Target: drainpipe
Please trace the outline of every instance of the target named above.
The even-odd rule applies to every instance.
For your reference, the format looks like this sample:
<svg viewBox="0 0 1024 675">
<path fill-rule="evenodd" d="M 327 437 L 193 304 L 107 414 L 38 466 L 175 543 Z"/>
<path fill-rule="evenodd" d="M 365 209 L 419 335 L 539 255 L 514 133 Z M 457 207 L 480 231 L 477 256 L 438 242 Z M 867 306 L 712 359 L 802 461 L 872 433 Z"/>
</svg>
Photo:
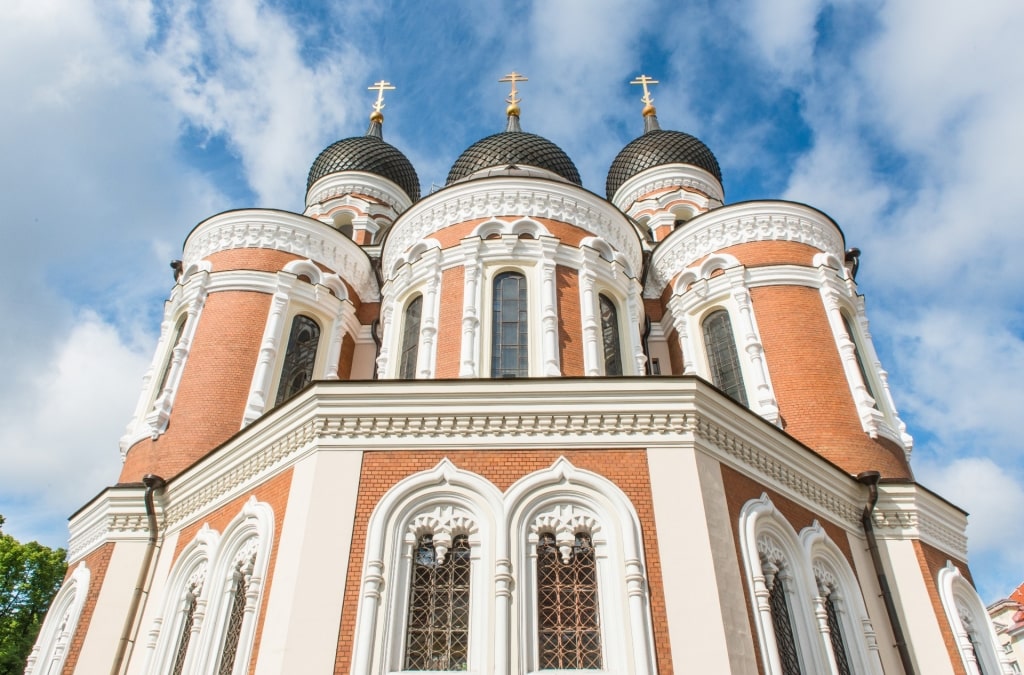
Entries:
<svg viewBox="0 0 1024 675">
<path fill-rule="evenodd" d="M 142 481 L 146 488 L 144 498 L 149 535 L 145 553 L 125 621 L 110 675 L 120 675 L 130 643 L 134 645 L 137 630 L 133 633 L 139 618 L 138 614 L 143 594 L 147 596 L 152 562 L 158 539 L 157 521 L 154 504 L 154 492 L 164 488 L 166 481 L 161 477 L 148 473 Z"/>
<path fill-rule="evenodd" d="M 917 675 L 907 645 L 902 626 L 882 562 L 874 529 L 873 513 L 878 499 L 878 484 L 880 477 L 880 473 L 876 471 L 866 471 L 857 475 L 856 480 L 869 488 L 869 503 L 865 506 L 862 516 L 862 525 L 866 535 L 870 554 L 877 577 L 901 662 L 906 675 Z"/>
</svg>

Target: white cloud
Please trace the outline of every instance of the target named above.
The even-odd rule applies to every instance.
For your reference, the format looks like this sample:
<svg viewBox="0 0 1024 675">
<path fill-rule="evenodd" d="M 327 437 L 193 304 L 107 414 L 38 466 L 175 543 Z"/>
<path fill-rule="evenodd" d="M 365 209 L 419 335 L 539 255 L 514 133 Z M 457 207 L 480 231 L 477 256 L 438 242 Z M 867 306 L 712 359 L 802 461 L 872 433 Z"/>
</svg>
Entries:
<svg viewBox="0 0 1024 675">
<path fill-rule="evenodd" d="M 81 506 L 104 486 L 114 483 L 120 470 L 117 442 L 131 413 L 140 388 L 142 374 L 149 362 L 147 352 L 154 336 L 145 336 L 144 346 L 125 344 L 116 329 L 91 312 L 85 312 L 61 339 L 52 355 L 42 360 L 49 365 L 33 373 L 30 381 L 17 397 L 5 401 L 5 423 L 0 426 L 0 446 L 4 453 L 4 469 L 0 476 L 0 513 L 11 504 L 37 524 L 41 514 L 58 521 Z M 16 535 L 26 525 L 8 511 L 9 531 Z M 55 537 L 49 544 L 62 546 L 65 533 L 50 530 L 34 535 Z"/>
<path fill-rule="evenodd" d="M 751 0 L 740 4 L 733 9 L 733 16 L 745 29 L 764 63 L 775 71 L 785 82 L 812 68 L 817 33 L 815 24 L 824 2 L 823 0 Z"/>
<path fill-rule="evenodd" d="M 970 554 L 980 595 L 989 602 L 1004 596 L 1020 583 L 1021 571 L 1019 562 L 1024 556 L 1024 520 L 1014 516 L 1024 510 L 1024 484 L 1017 472 L 1009 472 L 1005 465 L 987 458 L 967 457 L 948 462 L 919 462 L 916 467 L 919 477 L 925 480 L 929 487 L 970 513 L 968 532 Z M 977 570 L 983 567 L 987 572 L 983 575 L 977 574 Z"/>
</svg>

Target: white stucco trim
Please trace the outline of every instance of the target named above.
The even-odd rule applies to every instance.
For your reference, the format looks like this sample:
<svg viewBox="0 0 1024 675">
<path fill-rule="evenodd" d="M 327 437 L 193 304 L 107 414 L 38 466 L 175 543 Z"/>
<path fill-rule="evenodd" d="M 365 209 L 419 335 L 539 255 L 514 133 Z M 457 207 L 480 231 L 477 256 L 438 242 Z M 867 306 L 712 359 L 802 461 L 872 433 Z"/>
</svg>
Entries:
<svg viewBox="0 0 1024 675">
<path fill-rule="evenodd" d="M 950 560 L 937 574 L 938 592 L 963 665 L 969 675 L 981 675 L 983 669 L 985 673 L 998 673 L 1004 675 L 1013 675 L 1009 663 L 1003 658 L 999 643 L 984 604 L 974 588 Z"/>
<path fill-rule="evenodd" d="M 51 604 L 38 637 L 27 660 L 25 675 L 42 675 L 61 672 L 68 653 L 68 647 L 77 627 L 89 588 L 91 572 L 82 560 L 76 567 L 61 587 Z"/>
</svg>

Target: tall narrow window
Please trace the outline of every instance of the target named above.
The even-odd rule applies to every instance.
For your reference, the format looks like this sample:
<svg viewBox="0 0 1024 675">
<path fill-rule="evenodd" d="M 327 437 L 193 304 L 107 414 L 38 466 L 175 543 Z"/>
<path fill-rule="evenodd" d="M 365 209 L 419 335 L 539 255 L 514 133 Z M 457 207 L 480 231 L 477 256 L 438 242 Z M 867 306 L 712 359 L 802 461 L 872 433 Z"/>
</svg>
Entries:
<svg viewBox="0 0 1024 675">
<path fill-rule="evenodd" d="M 825 606 L 832 650 L 835 658 L 835 662 L 839 675 L 851 675 L 851 670 L 837 610 L 831 592 L 825 599 Z"/>
<path fill-rule="evenodd" d="M 507 272 L 498 275 L 494 280 L 493 291 L 492 358 L 491 376 L 496 378 L 509 377 L 526 377 L 529 373 L 528 344 L 528 323 L 527 319 L 528 307 L 526 280 L 522 274 Z"/>
<path fill-rule="evenodd" d="M 748 403 L 733 332 L 728 312 L 724 310 L 717 310 L 707 316 L 702 325 L 705 345 L 712 381 L 719 388 L 736 401 L 746 406 Z"/>
<path fill-rule="evenodd" d="M 609 298 L 602 294 L 599 298 L 604 357 L 604 375 L 615 376 L 623 375 L 620 345 L 619 326 L 616 306 Z"/>
<path fill-rule="evenodd" d="M 165 360 L 159 384 L 155 391 L 155 396 L 159 397 L 162 393 L 167 383 L 173 363 L 174 357 L 174 351 L 182 337 L 187 317 L 182 317 L 175 327 L 169 350 Z"/>
<path fill-rule="evenodd" d="M 293 396 L 312 381 L 320 332 L 320 326 L 308 316 L 298 315 L 293 320 L 275 404 L 279 405 Z"/>
<path fill-rule="evenodd" d="M 589 534 L 576 533 L 573 546 L 561 552 L 553 534 L 546 533 L 541 535 L 537 545 L 537 576 L 538 648 L 540 669 L 600 669 L 602 665 L 601 639 L 599 621 L 597 574 L 594 551 Z"/>
<path fill-rule="evenodd" d="M 171 671 L 171 675 L 181 675 L 183 670 L 192 634 L 198 598 L 202 591 L 204 576 L 198 576 L 190 582 L 185 596 L 184 617 Z M 205 575 L 205 566 L 201 573 Z"/>
<path fill-rule="evenodd" d="M 782 668 L 784 675 L 801 675 L 801 670 L 786 593 L 785 582 L 778 570 L 773 574 L 769 573 L 767 569 L 775 567 L 769 562 L 762 562 L 766 572 L 766 579 L 769 590 L 769 600 L 772 622 Z"/>
<path fill-rule="evenodd" d="M 860 349 L 852 327 L 849 320 L 845 314 L 841 314 L 844 326 L 848 336 L 854 347 L 854 355 L 858 369 L 865 387 L 869 395 L 876 401 L 875 408 L 877 408 L 877 398 L 875 394 L 861 355 Z"/>
<path fill-rule="evenodd" d="M 467 670 L 468 664 L 469 601 L 470 593 L 470 548 L 467 535 L 454 536 L 450 552 L 434 544 L 432 533 L 421 536 L 414 554 L 406 642 L 405 668 L 409 670 L 446 671 Z"/>
<path fill-rule="evenodd" d="M 422 309 L 422 294 L 412 300 L 407 307 L 404 316 L 403 333 L 400 356 L 399 379 L 415 379 L 416 372 Z"/>
<path fill-rule="evenodd" d="M 242 630 L 247 600 L 247 595 L 250 580 L 255 561 L 255 552 L 250 557 L 239 560 L 236 564 L 233 575 L 231 600 L 220 663 L 218 670 L 218 675 L 231 675 L 233 670 Z"/>
</svg>

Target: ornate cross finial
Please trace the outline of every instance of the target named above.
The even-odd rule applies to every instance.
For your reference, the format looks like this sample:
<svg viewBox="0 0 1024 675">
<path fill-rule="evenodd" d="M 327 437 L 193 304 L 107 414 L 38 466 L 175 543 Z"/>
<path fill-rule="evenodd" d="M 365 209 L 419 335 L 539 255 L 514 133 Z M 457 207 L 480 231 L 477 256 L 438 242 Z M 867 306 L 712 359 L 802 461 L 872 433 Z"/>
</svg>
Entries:
<svg viewBox="0 0 1024 675">
<path fill-rule="evenodd" d="M 629 83 L 632 85 L 641 85 L 643 88 L 644 94 L 641 100 L 648 106 L 653 105 L 653 100 L 648 89 L 648 85 L 660 84 L 658 81 L 643 74 L 638 77 Z"/>
<path fill-rule="evenodd" d="M 511 82 L 511 90 L 509 95 L 506 100 L 510 105 L 515 106 L 522 100 L 517 97 L 517 90 L 516 83 L 528 81 L 528 78 L 514 71 L 499 80 L 499 82 Z"/>
<path fill-rule="evenodd" d="M 383 99 L 383 94 L 385 90 L 393 90 L 396 88 L 384 79 L 367 88 L 372 91 L 377 90 L 377 98 L 373 108 L 375 112 L 380 113 L 385 106 Z"/>
</svg>

